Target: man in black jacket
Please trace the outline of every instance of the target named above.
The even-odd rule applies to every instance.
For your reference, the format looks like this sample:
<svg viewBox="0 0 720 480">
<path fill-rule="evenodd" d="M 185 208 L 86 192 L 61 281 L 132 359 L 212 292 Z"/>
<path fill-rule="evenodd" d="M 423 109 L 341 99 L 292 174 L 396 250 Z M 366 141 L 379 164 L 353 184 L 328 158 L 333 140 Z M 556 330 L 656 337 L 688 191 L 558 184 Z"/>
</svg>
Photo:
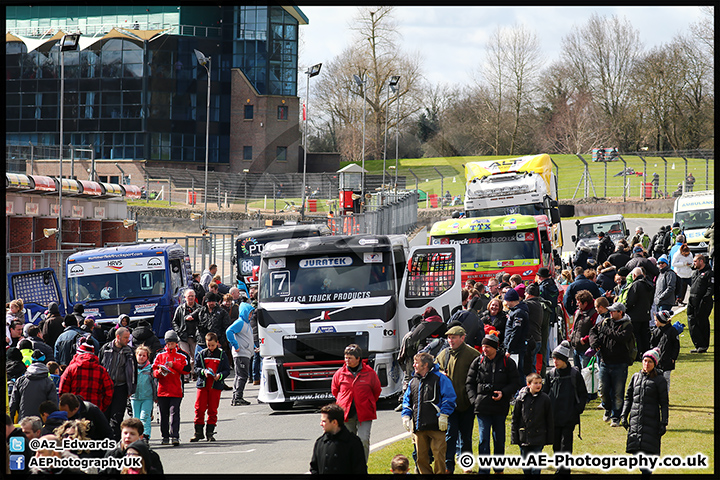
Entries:
<svg viewBox="0 0 720 480">
<path fill-rule="evenodd" d="M 633 330 L 637 341 L 638 351 L 638 357 L 636 360 L 641 361 L 640 355 L 649 349 L 650 334 L 649 325 L 651 318 L 650 312 L 654 296 L 654 284 L 643 274 L 643 270 L 639 267 L 635 267 L 631 272 L 633 280 L 628 289 L 627 297 L 625 301 L 626 311 L 632 322 Z"/>
<path fill-rule="evenodd" d="M 205 335 L 209 332 L 214 332 L 217 336 L 221 344 L 226 338 L 225 332 L 229 319 L 227 312 L 219 306 L 221 298 L 218 294 L 210 292 L 205 297 L 203 306 L 192 313 L 191 315 L 197 323 L 196 340 L 197 344 L 194 352 L 188 352 L 192 355 L 197 355 L 202 349 L 206 348 Z"/>
<path fill-rule="evenodd" d="M 602 265 L 614 251 L 614 245 L 610 237 L 601 231 L 598 235 L 599 239 L 599 243 L 597 248 L 597 263 L 598 267 Z"/>
<path fill-rule="evenodd" d="M 121 327 L 116 330 L 116 338 L 102 346 L 98 356 L 100 364 L 104 366 L 113 381 L 113 393 L 112 402 L 105 413 L 112 429 L 114 440 L 120 440 L 120 427 L 129 397 L 134 394 L 137 381 L 137 363 L 134 353 L 128 345 L 130 338 L 130 331 L 125 327 Z"/>
<path fill-rule="evenodd" d="M 310 465 L 310 474 L 367 474 L 367 467 L 364 448 L 359 437 L 348 430 L 344 423 L 344 411 L 338 404 L 332 403 L 321 408 L 321 426 L 325 433 L 316 440 Z"/>
<path fill-rule="evenodd" d="M 610 263 L 614 265 L 618 269 L 624 267 L 631 258 L 627 251 L 627 242 L 623 239 L 618 241 L 615 252 L 610 255 L 607 259 Z"/>
<path fill-rule="evenodd" d="M 692 275 L 687 309 L 688 325 L 692 341 L 695 347 L 690 353 L 705 353 L 709 347 L 710 332 L 709 315 L 713 307 L 713 293 L 714 285 L 713 272 L 711 268 L 708 264 L 707 258 L 704 254 L 699 254 L 694 257 L 693 264 L 694 271 Z"/>
<path fill-rule="evenodd" d="M 179 347 L 189 354 L 192 374 L 193 379 L 196 379 L 194 372 L 194 358 L 196 343 L 196 338 L 197 322 L 191 315 L 199 308 L 196 302 L 196 292 L 192 289 L 187 289 L 184 293 L 185 303 L 178 306 L 172 320 L 173 330 L 177 333 L 179 340 Z"/>
<path fill-rule="evenodd" d="M 97 406 L 90 402 L 86 401 L 80 396 L 70 393 L 63 393 L 59 399 L 59 410 L 67 412 L 68 420 L 85 419 L 90 421 L 90 427 L 88 431 L 88 437 L 93 440 L 98 440 L 109 439 L 113 437 L 113 432 L 104 414 Z M 98 451 L 93 452 L 98 454 Z"/>
<path fill-rule="evenodd" d="M 644 250 L 639 246 L 635 246 L 633 249 L 633 257 L 624 265 L 631 270 L 639 266 L 645 270 L 647 277 L 652 283 L 659 273 L 657 266 L 644 255 Z"/>
<path fill-rule="evenodd" d="M 494 335 L 486 335 L 482 342 L 483 354 L 475 358 L 471 364 L 468 374 L 466 385 L 467 394 L 477 416 L 479 432 L 478 455 L 490 455 L 490 441 L 492 428 L 492 436 L 495 440 L 494 449 L 494 455 L 505 455 L 505 437 L 506 419 L 509 409 L 510 401 L 518 389 L 520 376 L 515 362 L 500 347 L 498 338 Z M 480 469 L 478 473 L 489 474 L 489 469 Z"/>
<path fill-rule="evenodd" d="M 48 314 L 41 325 L 42 338 L 44 342 L 52 348 L 53 348 L 58 337 L 62 334 L 64 329 L 63 322 L 63 318 L 60 313 L 59 306 L 56 302 L 51 302 L 48 306 Z"/>
</svg>

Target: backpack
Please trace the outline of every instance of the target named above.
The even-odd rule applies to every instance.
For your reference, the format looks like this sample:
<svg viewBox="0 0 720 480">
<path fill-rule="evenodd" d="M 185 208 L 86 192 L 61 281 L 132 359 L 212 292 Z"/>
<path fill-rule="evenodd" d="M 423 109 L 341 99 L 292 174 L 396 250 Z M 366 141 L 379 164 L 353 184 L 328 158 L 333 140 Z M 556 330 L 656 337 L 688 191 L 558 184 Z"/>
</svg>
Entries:
<svg viewBox="0 0 720 480">
<path fill-rule="evenodd" d="M 204 298 L 206 294 L 205 288 L 198 282 L 194 281 L 192 283 L 192 287 L 195 292 L 196 296 L 196 297 L 201 303 Z"/>
<path fill-rule="evenodd" d="M 77 333 L 74 339 L 74 343 L 71 348 L 71 355 L 75 355 L 76 352 L 81 343 L 88 343 L 94 345 L 91 340 L 92 336 L 90 332 L 83 332 L 81 333 Z M 96 356 L 100 352 L 95 352 Z"/>
<path fill-rule="evenodd" d="M 418 351 L 418 353 L 429 353 L 435 358 L 444 348 L 449 347 L 445 338 L 439 337 L 431 340 L 427 345 Z M 430 340 L 430 338 L 427 339 Z"/>
<path fill-rule="evenodd" d="M 629 357 L 628 366 L 630 366 L 634 363 L 636 359 L 638 354 L 638 350 L 636 338 L 632 330 L 631 320 L 622 323 L 623 326 L 630 324 L 630 337 L 627 341 L 626 346 L 629 353 Z"/>
</svg>

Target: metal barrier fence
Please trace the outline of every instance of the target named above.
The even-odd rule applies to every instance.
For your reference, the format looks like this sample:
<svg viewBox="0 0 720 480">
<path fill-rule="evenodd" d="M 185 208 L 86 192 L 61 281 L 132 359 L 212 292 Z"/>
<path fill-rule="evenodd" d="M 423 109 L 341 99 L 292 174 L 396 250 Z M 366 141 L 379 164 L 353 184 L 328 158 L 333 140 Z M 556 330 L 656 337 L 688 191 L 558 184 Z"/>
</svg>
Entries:
<svg viewBox="0 0 720 480">
<path fill-rule="evenodd" d="M 38 253 L 6 253 L 6 273 L 38 269 L 43 268 L 51 268 L 55 271 L 63 297 L 64 298 L 66 294 L 65 277 L 66 279 L 66 261 L 69 256 L 79 251 L 88 249 L 86 248 L 78 248 L 71 250 L 45 250 Z M 6 287 L 6 302 L 9 301 L 9 288 Z"/>
</svg>

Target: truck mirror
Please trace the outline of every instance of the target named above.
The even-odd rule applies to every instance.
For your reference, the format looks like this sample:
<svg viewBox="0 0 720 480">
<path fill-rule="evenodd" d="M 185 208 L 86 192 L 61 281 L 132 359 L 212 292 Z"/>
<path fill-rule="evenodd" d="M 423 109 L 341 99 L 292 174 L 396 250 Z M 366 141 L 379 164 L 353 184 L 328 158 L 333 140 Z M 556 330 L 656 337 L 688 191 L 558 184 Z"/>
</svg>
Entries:
<svg viewBox="0 0 720 480">
<path fill-rule="evenodd" d="M 579 219 L 575 221 L 575 224 L 579 226 L 580 225 L 580 221 Z"/>
<path fill-rule="evenodd" d="M 561 217 L 559 211 L 560 210 L 556 208 L 552 208 L 550 212 L 551 216 L 551 220 L 553 224 L 556 224 L 561 222 Z"/>
<path fill-rule="evenodd" d="M 572 242 L 575 243 L 577 242 L 577 237 L 574 235 L 572 235 L 571 238 Z"/>
</svg>

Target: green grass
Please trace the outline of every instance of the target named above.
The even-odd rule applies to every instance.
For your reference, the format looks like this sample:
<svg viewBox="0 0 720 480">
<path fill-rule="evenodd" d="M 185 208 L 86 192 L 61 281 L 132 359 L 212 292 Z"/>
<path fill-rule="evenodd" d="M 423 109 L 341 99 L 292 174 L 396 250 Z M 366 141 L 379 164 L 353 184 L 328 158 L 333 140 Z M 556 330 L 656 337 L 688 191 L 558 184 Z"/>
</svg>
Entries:
<svg viewBox="0 0 720 480">
<path fill-rule="evenodd" d="M 714 310 L 710 317 L 711 329 L 710 348 L 706 354 L 699 355 L 688 353 L 693 347 L 687 327 L 680 338 L 681 352 L 671 379 L 669 422 L 667 433 L 662 438 L 661 456 L 676 455 L 683 457 L 701 453 L 708 457 L 708 469 L 657 469 L 655 473 L 692 474 L 714 474 Z M 626 431 L 622 428 L 612 428 L 602 420 L 602 410 L 596 409 L 599 399 L 589 403 L 581 417 L 582 440 L 577 438 L 577 428 L 575 433 L 573 454 L 578 455 L 589 453 L 596 455 L 625 455 Z M 412 442 L 408 437 L 371 454 L 368 463 L 368 473 L 388 473 L 390 462 L 394 455 L 402 453 L 412 460 Z M 506 455 L 519 455 L 519 446 L 510 444 L 510 417 L 509 413 L 506 431 Z M 604 473 L 599 468 L 572 469 L 576 473 Z M 476 421 L 473 438 L 474 455 L 477 455 L 478 432 Z M 687 315 L 683 312 L 673 317 L 673 323 L 677 320 L 687 325 Z M 641 364 L 637 362 L 629 368 L 628 382 L 632 374 L 640 370 Z M 522 473 L 520 469 L 506 469 L 506 474 Z M 553 447 L 547 445 L 544 452 L 551 456 Z M 617 469 L 609 472 L 619 474 L 627 472 Z M 396 422 L 402 423 L 399 413 Z M 552 470 L 543 470 L 543 473 L 552 473 Z M 461 472 L 456 466 L 456 474 Z"/>
<path fill-rule="evenodd" d="M 442 194 L 440 179 L 432 167 L 437 167 L 446 177 L 442 187 L 453 195 L 464 195 L 465 181 L 463 164 L 472 161 L 484 161 L 503 158 L 511 158 L 511 156 L 469 156 L 467 157 L 445 157 L 410 159 L 399 159 L 398 176 L 406 176 L 407 189 L 415 189 L 415 178 L 410 171 L 411 169 L 420 177 L 419 188 L 431 194 Z M 591 189 L 589 195 L 600 197 L 623 197 L 623 177 L 612 177 L 625 167 L 621 161 L 606 163 L 592 162 L 589 155 L 582 155 L 588 163 L 588 169 L 595 189 L 595 196 Z M 583 198 L 584 186 L 575 192 L 583 174 L 584 164 L 574 155 L 551 155 L 552 160 L 557 164 L 559 199 Z M 678 157 L 664 157 L 667 161 L 667 193 L 672 193 L 676 187 L 685 177 L 685 161 Z M 688 172 L 692 172 L 696 180 L 694 191 L 704 190 L 706 186 L 706 163 L 704 159 L 688 158 Z M 665 189 L 665 164 L 660 157 L 643 157 L 647 161 L 645 182 L 650 182 L 653 172 L 660 174 L 660 188 Z M 631 176 L 628 197 L 640 197 L 641 177 Z M 382 174 L 383 160 L 365 160 L 365 168 L 372 174 Z M 627 164 L 637 172 L 643 172 L 643 163 L 639 156 L 623 156 Z M 708 175 L 707 184 L 711 190 L 714 185 L 714 160 L 708 164 Z M 605 189 L 605 165 L 607 165 L 607 196 Z M 394 165 L 394 159 L 386 161 L 386 166 Z M 419 173 L 420 169 L 430 172 L 423 176 Z M 351 162 L 341 162 L 342 168 Z M 456 179 L 455 183 L 451 180 L 454 174 Z"/>
</svg>

